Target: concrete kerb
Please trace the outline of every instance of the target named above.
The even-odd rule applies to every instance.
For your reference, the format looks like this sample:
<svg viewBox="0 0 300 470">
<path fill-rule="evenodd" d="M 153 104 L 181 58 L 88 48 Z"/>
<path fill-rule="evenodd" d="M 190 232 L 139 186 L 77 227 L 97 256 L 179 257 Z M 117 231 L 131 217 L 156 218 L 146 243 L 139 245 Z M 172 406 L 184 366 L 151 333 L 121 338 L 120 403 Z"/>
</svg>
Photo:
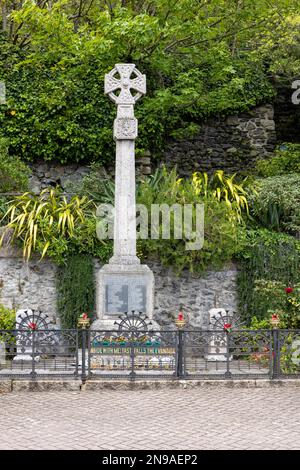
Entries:
<svg viewBox="0 0 300 470">
<path fill-rule="evenodd" d="M 174 389 L 178 388 L 182 389 L 209 388 L 267 388 L 295 386 L 300 386 L 300 379 L 284 379 L 280 380 L 258 379 L 224 380 L 178 380 L 174 381 L 160 380 L 139 380 L 135 381 L 121 380 L 90 380 L 83 384 L 80 380 L 36 380 L 14 379 L 8 380 L 0 380 L 0 394 L 15 392 L 55 392 L 60 391 L 81 392 L 108 390 L 143 390 Z"/>
</svg>

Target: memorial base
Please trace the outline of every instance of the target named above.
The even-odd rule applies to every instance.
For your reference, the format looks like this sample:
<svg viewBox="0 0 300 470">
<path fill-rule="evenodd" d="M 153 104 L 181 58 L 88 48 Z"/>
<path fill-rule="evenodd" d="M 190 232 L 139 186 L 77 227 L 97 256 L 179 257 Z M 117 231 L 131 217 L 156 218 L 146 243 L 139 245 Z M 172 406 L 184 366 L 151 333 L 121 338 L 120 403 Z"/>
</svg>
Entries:
<svg viewBox="0 0 300 470">
<path fill-rule="evenodd" d="M 97 283 L 97 320 L 90 326 L 94 330 L 112 330 L 117 328 L 115 322 L 119 319 L 120 315 L 134 311 L 144 313 L 152 322 L 153 316 L 154 282 L 154 277 L 152 272 L 148 266 L 137 264 L 107 264 L 102 267 L 98 274 Z"/>
</svg>

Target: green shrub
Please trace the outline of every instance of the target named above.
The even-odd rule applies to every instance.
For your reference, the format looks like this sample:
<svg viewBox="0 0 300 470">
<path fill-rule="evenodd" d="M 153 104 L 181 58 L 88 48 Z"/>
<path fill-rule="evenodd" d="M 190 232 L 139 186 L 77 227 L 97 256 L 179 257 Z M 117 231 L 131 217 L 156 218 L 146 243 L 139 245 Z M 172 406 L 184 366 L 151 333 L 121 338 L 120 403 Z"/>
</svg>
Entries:
<svg viewBox="0 0 300 470">
<path fill-rule="evenodd" d="M 1 240 L 5 237 L 6 230 L 12 231 L 11 243 L 15 241 L 19 242 L 23 248 L 23 254 L 28 260 L 33 253 L 39 253 L 43 259 L 46 254 L 59 264 L 64 263 L 65 259 L 72 254 L 81 253 L 89 253 L 106 260 L 111 245 L 99 240 L 96 235 L 96 223 L 95 208 L 92 202 L 85 197 L 72 196 L 69 200 L 62 194 L 59 188 L 49 188 L 42 191 L 38 196 L 27 192 L 20 196 L 16 196 L 8 207 L 7 216 L 9 220 L 3 233 Z"/>
<path fill-rule="evenodd" d="M 153 239 L 140 239 L 138 243 L 139 253 L 143 259 L 154 257 L 158 258 L 162 264 L 172 266 L 179 271 L 185 267 L 192 271 L 202 271 L 208 268 L 219 267 L 228 262 L 241 247 L 242 240 L 241 233 L 242 229 L 240 215 L 241 207 L 237 207 L 235 197 L 228 192 L 218 194 L 215 187 L 211 188 L 207 176 L 198 173 L 186 180 L 178 179 L 176 170 L 169 171 L 164 168 L 160 173 L 156 173 L 153 178 L 148 179 L 141 183 L 138 189 L 138 202 L 146 206 L 150 215 L 152 204 L 166 204 L 170 207 L 174 204 L 180 204 L 182 208 L 185 203 L 193 205 L 194 215 L 196 204 L 204 203 L 204 243 L 202 249 L 186 250 L 186 244 L 188 240 L 185 235 L 180 241 L 174 235 L 174 215 L 171 219 L 171 240 L 166 240 L 161 238 L 157 240 Z M 159 232 L 162 233 L 162 226 L 160 222 Z M 235 188 L 234 193 L 239 192 L 239 188 Z M 224 189 L 224 180 L 221 184 Z"/>
<path fill-rule="evenodd" d="M 286 286 L 295 285 L 300 282 L 300 241 L 288 235 L 274 232 L 263 229 L 257 230 L 248 230 L 242 250 L 238 256 L 239 266 L 237 284 L 238 292 L 239 310 L 245 321 L 249 324 L 254 316 L 260 320 L 269 317 L 270 301 L 257 295 L 256 286 L 256 281 L 277 281 Z"/>
<path fill-rule="evenodd" d="M 68 258 L 66 264 L 59 269 L 57 280 L 57 296 L 58 294 L 57 305 L 62 328 L 76 328 L 78 317 L 83 313 L 87 313 L 90 318 L 94 315 L 95 301 L 95 285 L 93 259 L 88 255 L 76 255 Z"/>
<path fill-rule="evenodd" d="M 16 317 L 15 316 L 16 314 L 14 309 L 10 309 L 5 307 L 1 304 L 0 305 L 0 330 L 11 330 L 15 329 L 15 321 Z"/>
<path fill-rule="evenodd" d="M 28 179 L 30 175 L 30 171 L 29 167 L 25 164 L 16 156 L 12 157 L 8 155 L 7 145 L 7 141 L 4 139 L 0 139 L 0 193 L 19 191 L 26 191 L 28 188 Z"/>
<path fill-rule="evenodd" d="M 286 232 L 294 235 L 300 232 L 300 174 L 290 174 L 279 176 L 266 178 L 259 181 L 257 187 L 257 193 L 252 195 L 249 200 L 251 212 L 255 219 L 263 226 L 274 230 Z"/>
<path fill-rule="evenodd" d="M 5 330 L 14 330 L 15 328 L 16 317 L 16 313 L 14 309 L 10 309 L 5 307 L 1 304 L 0 305 L 0 342 L 5 342 L 7 346 L 8 345 L 11 345 L 15 343 L 15 336 L 11 333 L 8 331 L 6 334 Z"/>
<path fill-rule="evenodd" d="M 257 171 L 260 176 L 267 177 L 295 173 L 300 173 L 300 144 L 284 143 L 277 148 L 275 152 L 275 156 L 269 159 L 262 160 L 258 160 L 256 167 Z"/>
<path fill-rule="evenodd" d="M 272 314 L 276 314 L 280 318 L 279 328 L 297 329 L 300 328 L 300 284 L 296 284 L 292 286 L 288 286 L 284 283 L 279 281 L 261 280 L 256 280 L 255 285 L 254 292 L 257 298 L 257 302 L 261 305 L 265 305 L 266 311 L 266 316 L 269 320 Z"/>
</svg>

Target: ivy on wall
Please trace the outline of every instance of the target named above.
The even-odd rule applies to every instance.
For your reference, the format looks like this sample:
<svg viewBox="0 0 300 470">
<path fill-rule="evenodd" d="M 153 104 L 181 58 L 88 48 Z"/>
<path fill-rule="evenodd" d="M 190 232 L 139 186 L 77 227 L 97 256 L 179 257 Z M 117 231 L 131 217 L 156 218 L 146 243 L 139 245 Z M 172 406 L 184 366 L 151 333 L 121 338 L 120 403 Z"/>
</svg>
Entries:
<svg viewBox="0 0 300 470">
<path fill-rule="evenodd" d="M 255 289 L 257 280 L 281 281 L 286 285 L 294 285 L 300 281 L 300 241 L 288 235 L 274 232 L 264 229 L 258 230 L 251 230 L 247 232 L 246 242 L 242 252 L 239 257 L 239 269 L 237 282 L 238 291 L 239 311 L 248 324 L 254 316 L 259 319 L 265 318 L 270 307 L 268 303 L 267 297 L 258 296 Z"/>
<path fill-rule="evenodd" d="M 73 256 L 68 259 L 66 264 L 59 269 L 57 280 L 57 306 L 62 328 L 76 328 L 78 317 L 83 313 L 87 313 L 91 318 L 95 308 L 95 291 L 94 268 L 92 256 L 80 254 Z"/>
</svg>

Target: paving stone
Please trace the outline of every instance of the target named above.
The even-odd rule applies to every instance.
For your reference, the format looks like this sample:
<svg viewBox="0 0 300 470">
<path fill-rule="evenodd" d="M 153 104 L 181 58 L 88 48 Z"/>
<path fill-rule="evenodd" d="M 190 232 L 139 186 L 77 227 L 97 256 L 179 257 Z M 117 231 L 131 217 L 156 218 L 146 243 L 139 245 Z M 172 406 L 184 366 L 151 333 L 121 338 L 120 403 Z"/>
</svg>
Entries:
<svg viewBox="0 0 300 470">
<path fill-rule="evenodd" d="M 145 449 L 149 450 L 238 449 L 300 449 L 300 398 L 299 387 L 291 385 L 277 388 L 226 388 L 212 387 L 145 390 L 101 390 L 76 393 L 67 391 L 15 392 L 0 395 L 0 449 L 84 449 L 125 450 Z"/>
</svg>

